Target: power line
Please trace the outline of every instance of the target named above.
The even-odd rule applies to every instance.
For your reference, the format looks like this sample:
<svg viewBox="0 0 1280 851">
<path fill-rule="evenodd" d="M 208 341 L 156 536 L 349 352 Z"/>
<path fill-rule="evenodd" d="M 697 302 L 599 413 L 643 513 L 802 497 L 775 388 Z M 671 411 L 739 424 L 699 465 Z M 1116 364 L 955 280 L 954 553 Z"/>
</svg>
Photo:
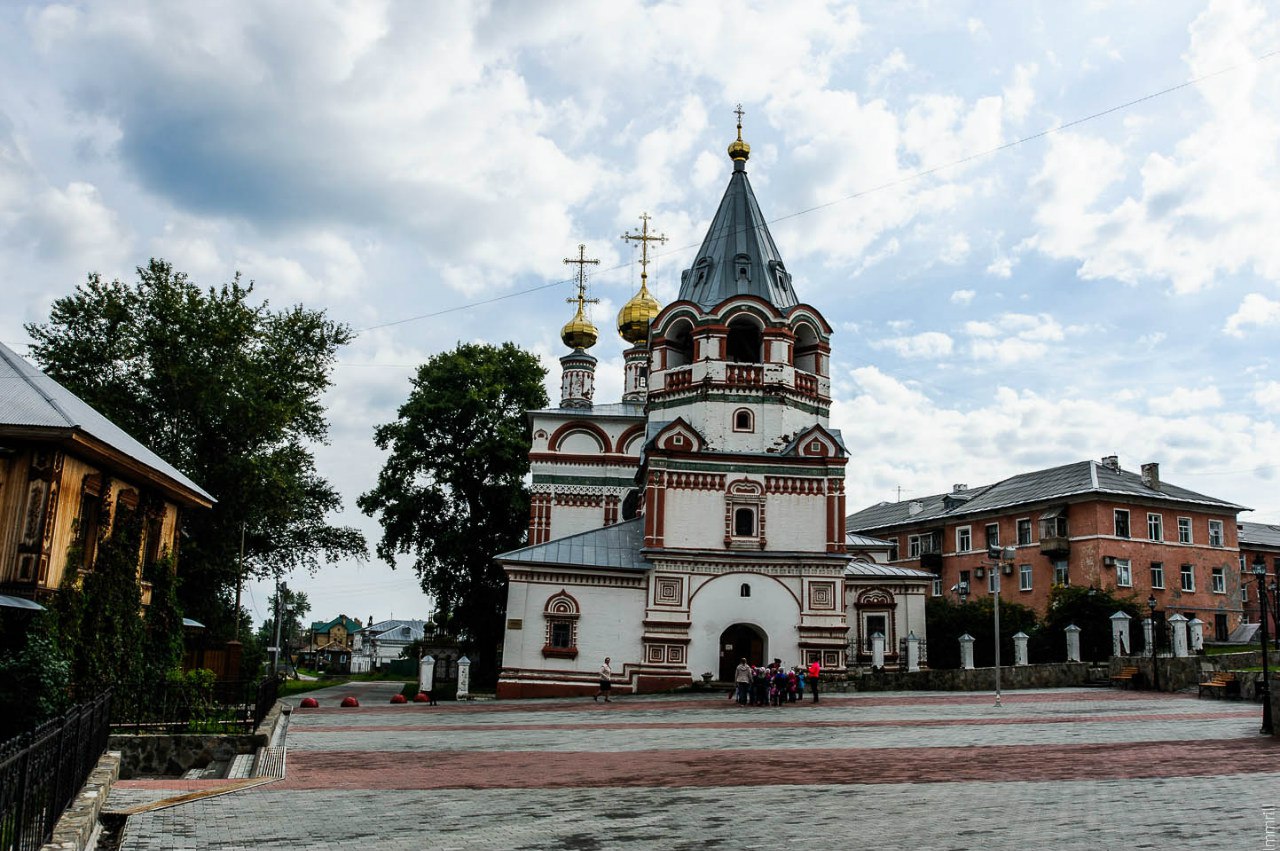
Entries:
<svg viewBox="0 0 1280 851">
<path fill-rule="evenodd" d="M 1063 131 L 1190 87 L 1216 77 L 1272 58 L 1280 54 L 1278 49 L 1257 56 L 1248 61 L 1222 68 L 1108 108 L 1002 144 L 847 195 L 837 199 L 773 218 L 765 222 L 764 226 L 803 216 L 920 179 Z M 388 322 L 368 326 L 357 331 L 362 332 L 386 328 L 466 310 L 572 283 L 577 279 L 564 279 L 499 296 Z M 661 258 L 697 247 L 697 243 L 675 247 L 654 256 Z M 635 265 L 629 262 L 600 270 L 602 273 L 620 270 Z"/>
</svg>

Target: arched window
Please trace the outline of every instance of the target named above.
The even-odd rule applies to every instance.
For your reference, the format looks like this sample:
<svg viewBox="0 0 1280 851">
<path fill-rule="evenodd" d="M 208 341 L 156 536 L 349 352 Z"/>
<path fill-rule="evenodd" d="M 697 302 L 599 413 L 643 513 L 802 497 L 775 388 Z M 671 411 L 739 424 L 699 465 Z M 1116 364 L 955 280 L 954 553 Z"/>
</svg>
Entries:
<svg viewBox="0 0 1280 851">
<path fill-rule="evenodd" d="M 727 349 L 727 360 L 731 362 L 746 363 L 760 363 L 762 359 L 762 337 L 760 329 L 755 323 L 744 317 L 740 317 L 731 321 L 728 326 Z"/>
<path fill-rule="evenodd" d="M 544 616 L 546 623 L 546 633 L 542 656 L 571 659 L 576 658 L 578 651 L 576 646 L 577 624 L 580 614 L 579 605 L 575 598 L 562 590 L 548 599 L 544 607 Z"/>
<path fill-rule="evenodd" d="M 745 598 L 751 596 L 751 586 L 747 583 L 742 583 L 740 587 L 740 596 Z"/>
<path fill-rule="evenodd" d="M 682 321 L 668 330 L 667 343 L 668 349 L 666 367 L 671 368 L 683 366 L 692 362 L 693 354 L 692 325 L 687 321 Z"/>
<path fill-rule="evenodd" d="M 748 409 L 742 408 L 734 412 L 733 417 L 733 431 L 738 432 L 754 432 L 753 413 Z"/>
<path fill-rule="evenodd" d="M 802 323 L 795 328 L 795 345 L 794 364 L 796 369 L 813 374 L 821 374 L 820 361 L 819 338 L 813 326 L 807 323 Z"/>
<path fill-rule="evenodd" d="M 740 537 L 754 536 L 756 534 L 755 515 L 754 508 L 744 507 L 735 508 L 734 517 L 734 535 Z"/>
</svg>

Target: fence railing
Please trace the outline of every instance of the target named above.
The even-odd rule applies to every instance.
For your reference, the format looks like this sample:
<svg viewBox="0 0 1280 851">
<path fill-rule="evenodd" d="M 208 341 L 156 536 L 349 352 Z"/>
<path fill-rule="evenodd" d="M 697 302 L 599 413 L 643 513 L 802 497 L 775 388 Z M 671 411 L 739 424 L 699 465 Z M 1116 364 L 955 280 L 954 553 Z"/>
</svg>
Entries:
<svg viewBox="0 0 1280 851">
<path fill-rule="evenodd" d="M 114 731 L 125 733 L 250 733 L 260 723 L 277 699 L 279 683 L 273 676 L 259 681 L 248 680 L 220 681 L 197 685 L 186 681 L 169 682 L 137 694 L 116 694 L 110 723 Z"/>
<path fill-rule="evenodd" d="M 58 819 L 75 798 L 107 745 L 112 696 L 108 690 L 99 697 L 0 745 L 0 851 L 34 851 L 50 840 Z"/>
</svg>

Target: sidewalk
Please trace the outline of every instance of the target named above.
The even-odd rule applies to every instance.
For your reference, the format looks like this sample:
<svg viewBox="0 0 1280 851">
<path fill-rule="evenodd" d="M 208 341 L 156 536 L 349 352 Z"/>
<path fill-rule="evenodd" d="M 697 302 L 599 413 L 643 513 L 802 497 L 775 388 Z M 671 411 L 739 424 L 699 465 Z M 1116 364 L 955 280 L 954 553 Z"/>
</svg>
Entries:
<svg viewBox="0 0 1280 851">
<path fill-rule="evenodd" d="M 1280 745 L 1256 735 L 1261 710 L 1255 704 L 1096 689 L 1012 692 L 997 709 L 987 694 L 887 693 L 824 696 L 822 703 L 748 709 L 716 697 L 625 697 L 607 705 L 575 700 L 391 706 L 371 682 L 358 711 L 335 708 L 341 689 L 323 697 L 320 710 L 295 710 L 289 726 L 286 777 L 279 782 L 129 818 L 123 849 L 353 848 L 374 844 L 382 849 L 647 849 L 770 848 L 982 849 L 1261 848 L 1265 829 L 1258 793 L 1280 788 Z M 139 790 L 124 782 L 108 801 L 108 809 Z"/>
</svg>

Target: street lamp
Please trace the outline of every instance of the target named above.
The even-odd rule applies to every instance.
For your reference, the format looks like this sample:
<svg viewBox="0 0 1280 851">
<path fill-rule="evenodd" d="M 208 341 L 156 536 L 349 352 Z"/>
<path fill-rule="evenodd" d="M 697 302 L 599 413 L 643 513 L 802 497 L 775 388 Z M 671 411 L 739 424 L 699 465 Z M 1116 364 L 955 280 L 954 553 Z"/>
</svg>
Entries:
<svg viewBox="0 0 1280 851">
<path fill-rule="evenodd" d="M 1001 668 L 1000 645 L 1000 598 L 1001 568 L 1004 563 L 1012 563 L 1016 557 L 1016 549 L 1011 547 L 988 546 L 988 556 L 992 563 L 993 578 L 992 585 L 994 596 L 994 622 L 995 706 L 1001 706 L 1001 697 L 1000 678 Z"/>
<path fill-rule="evenodd" d="M 1158 677 L 1156 625 L 1155 614 L 1157 602 L 1153 595 L 1149 595 L 1147 602 L 1150 612 L 1150 619 L 1151 627 L 1150 631 L 1151 641 L 1151 650 L 1153 674 L 1152 675 L 1154 689 L 1158 691 L 1160 690 Z"/>
<path fill-rule="evenodd" d="M 1267 571 L 1264 559 L 1259 555 L 1252 565 L 1252 571 L 1257 581 L 1260 606 L 1262 666 L 1262 682 L 1255 688 L 1263 700 L 1263 714 L 1260 734 L 1271 734 L 1273 729 L 1272 725 L 1271 702 L 1269 691 L 1270 683 L 1268 659 L 1269 648 L 1268 643 L 1267 607 L 1268 601 Z M 1275 606 L 1274 583 L 1271 587 L 1273 598 L 1271 602 Z"/>
<path fill-rule="evenodd" d="M 962 581 L 951 587 L 952 591 L 958 595 L 961 605 L 965 605 L 969 591 L 969 583 L 966 581 Z"/>
</svg>

